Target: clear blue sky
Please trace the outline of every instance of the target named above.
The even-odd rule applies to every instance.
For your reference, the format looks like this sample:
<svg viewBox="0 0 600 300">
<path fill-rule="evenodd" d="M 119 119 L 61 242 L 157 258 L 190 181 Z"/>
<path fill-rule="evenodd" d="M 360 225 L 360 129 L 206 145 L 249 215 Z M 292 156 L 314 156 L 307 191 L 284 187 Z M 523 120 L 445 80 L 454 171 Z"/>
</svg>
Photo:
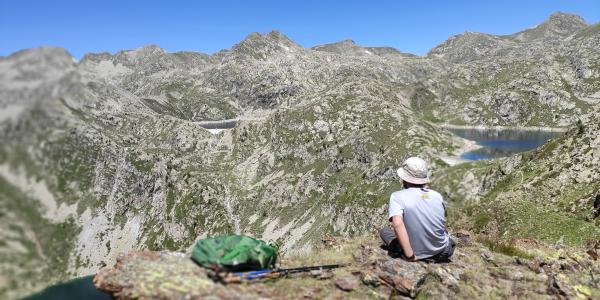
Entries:
<svg viewBox="0 0 600 300">
<path fill-rule="evenodd" d="M 450 36 L 467 30 L 497 34 L 509 34 L 535 25 L 546 19 L 552 12 L 559 11 L 579 14 L 589 23 L 600 22 L 600 0 L 540 0 L 476 1 L 445 0 L 435 1 L 325 1 L 240 1 L 111 1 L 57 1 L 0 0 L 0 55 L 4 56 L 21 49 L 47 45 L 64 47 L 77 58 L 88 52 L 115 51 L 135 48 L 149 44 L 156 44 L 171 52 L 182 50 L 191 50 L 210 53 L 233 46 L 251 32 L 267 32 L 273 29 L 278 29 L 295 41 L 306 47 L 352 38 L 359 44 L 370 46 L 392 46 L 402 51 L 423 54 Z"/>
</svg>

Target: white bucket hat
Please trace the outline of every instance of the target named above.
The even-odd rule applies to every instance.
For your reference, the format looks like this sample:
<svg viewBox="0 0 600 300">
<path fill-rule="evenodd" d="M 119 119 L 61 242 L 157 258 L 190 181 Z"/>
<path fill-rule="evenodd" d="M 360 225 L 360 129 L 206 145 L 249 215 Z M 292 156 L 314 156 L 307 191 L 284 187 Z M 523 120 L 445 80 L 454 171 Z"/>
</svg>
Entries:
<svg viewBox="0 0 600 300">
<path fill-rule="evenodd" d="M 406 159 L 402 165 L 397 171 L 398 176 L 403 180 L 410 183 L 415 184 L 424 184 L 429 183 L 428 167 L 426 161 L 418 157 L 411 157 Z"/>
</svg>

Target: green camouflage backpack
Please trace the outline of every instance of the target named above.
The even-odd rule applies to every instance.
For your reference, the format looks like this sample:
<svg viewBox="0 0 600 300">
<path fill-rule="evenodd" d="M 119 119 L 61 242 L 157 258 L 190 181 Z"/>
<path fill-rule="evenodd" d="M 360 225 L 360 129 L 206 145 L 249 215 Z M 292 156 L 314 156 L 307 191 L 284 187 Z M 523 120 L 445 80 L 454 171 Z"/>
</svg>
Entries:
<svg viewBox="0 0 600 300">
<path fill-rule="evenodd" d="M 198 240 L 195 245 L 192 252 L 192 259 L 197 263 L 205 267 L 209 267 L 218 266 L 227 270 L 233 270 L 237 271 L 246 270 L 270 269 L 275 267 L 278 250 L 276 246 L 268 245 L 263 241 L 242 235 L 229 235 Z"/>
</svg>

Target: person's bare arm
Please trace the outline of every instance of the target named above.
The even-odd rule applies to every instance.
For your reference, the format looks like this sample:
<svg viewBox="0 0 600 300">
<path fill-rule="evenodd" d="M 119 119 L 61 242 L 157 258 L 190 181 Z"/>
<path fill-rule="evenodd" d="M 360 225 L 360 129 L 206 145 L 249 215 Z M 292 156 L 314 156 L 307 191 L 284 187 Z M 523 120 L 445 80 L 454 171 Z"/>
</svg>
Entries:
<svg viewBox="0 0 600 300">
<path fill-rule="evenodd" d="M 396 215 L 393 216 L 391 221 L 398 241 L 403 251 L 405 257 L 413 260 L 415 259 L 413 250 L 411 246 L 408 234 L 405 226 L 403 220 L 402 216 Z"/>
</svg>

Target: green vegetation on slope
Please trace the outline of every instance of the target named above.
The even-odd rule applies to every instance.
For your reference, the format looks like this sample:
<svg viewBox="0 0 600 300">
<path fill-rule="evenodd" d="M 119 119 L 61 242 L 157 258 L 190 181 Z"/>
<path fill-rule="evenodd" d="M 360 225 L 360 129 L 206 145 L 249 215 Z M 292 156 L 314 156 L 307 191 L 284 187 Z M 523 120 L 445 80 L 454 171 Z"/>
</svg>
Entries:
<svg viewBox="0 0 600 300">
<path fill-rule="evenodd" d="M 64 222 L 53 222 L 46 219 L 42 214 L 44 210 L 37 201 L 32 200 L 19 189 L 8 182 L 0 175 L 0 234 L 2 242 L 0 246 L 0 272 L 3 280 L 8 280 L 10 284 L 1 286 L 0 295 L 12 295 L 12 297 L 18 297 L 54 282 L 74 276 L 68 272 L 69 261 L 73 252 L 74 242 L 80 229 L 71 219 Z"/>
</svg>

